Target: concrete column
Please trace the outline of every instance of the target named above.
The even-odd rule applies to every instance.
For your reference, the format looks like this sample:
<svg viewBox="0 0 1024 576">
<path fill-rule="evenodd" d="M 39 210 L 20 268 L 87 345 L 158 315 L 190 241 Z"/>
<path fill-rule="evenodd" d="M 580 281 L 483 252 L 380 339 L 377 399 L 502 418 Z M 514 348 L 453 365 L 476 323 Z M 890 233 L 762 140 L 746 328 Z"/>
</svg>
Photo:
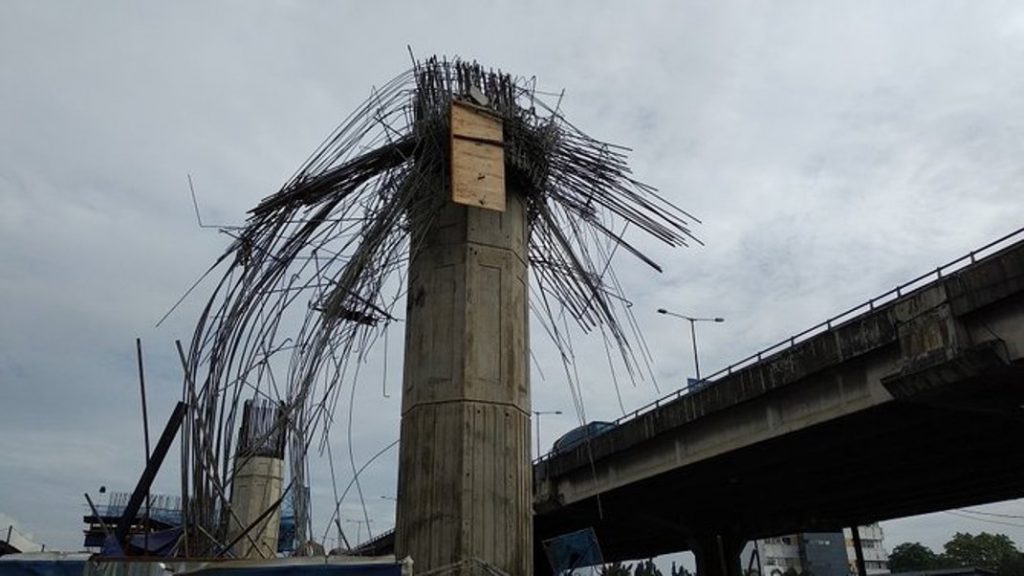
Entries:
<svg viewBox="0 0 1024 576">
<path fill-rule="evenodd" d="M 246 458 L 239 458 L 232 485 L 231 506 L 234 516 L 229 519 L 228 540 L 233 540 L 281 497 L 283 476 L 283 459 L 264 456 L 253 456 Z M 237 558 L 275 558 L 277 549 L 280 519 L 280 506 L 247 534 L 253 538 L 244 537 L 235 544 L 232 551 Z M 252 540 L 258 545 L 254 547 Z"/>
<path fill-rule="evenodd" d="M 447 202 L 418 247 L 413 245 L 409 273 L 396 536 L 397 556 L 411 556 L 417 573 L 446 566 L 471 558 L 480 559 L 514 576 L 531 574 L 533 553 L 530 451 L 527 268 L 527 223 L 522 197 L 509 192 L 505 213 Z"/>
<path fill-rule="evenodd" d="M 742 576 L 741 555 L 744 543 L 742 539 L 732 535 L 715 535 L 698 538 L 693 542 L 691 547 L 695 556 L 696 570 L 697 576 Z"/>
</svg>

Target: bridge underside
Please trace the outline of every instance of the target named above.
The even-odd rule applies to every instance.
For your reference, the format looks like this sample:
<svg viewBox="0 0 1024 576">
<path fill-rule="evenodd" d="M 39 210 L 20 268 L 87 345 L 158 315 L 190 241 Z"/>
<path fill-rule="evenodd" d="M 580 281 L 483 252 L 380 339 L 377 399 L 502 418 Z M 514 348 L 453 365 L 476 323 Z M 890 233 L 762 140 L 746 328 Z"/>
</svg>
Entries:
<svg viewBox="0 0 1024 576">
<path fill-rule="evenodd" d="M 920 386 L 920 382 L 909 384 L 914 391 L 895 401 L 718 456 L 604 493 L 598 502 L 595 497 L 562 507 L 555 513 L 534 516 L 536 542 L 582 528 L 594 527 L 606 561 L 641 558 L 689 549 L 694 538 L 716 533 L 748 539 L 802 531 L 831 529 L 1024 496 L 1024 364 L 990 363 L 973 377 L 950 384 Z M 942 380 L 942 370 L 957 370 L 947 365 L 931 376 L 932 380 Z M 894 390 L 907 383 L 894 382 Z"/>
</svg>

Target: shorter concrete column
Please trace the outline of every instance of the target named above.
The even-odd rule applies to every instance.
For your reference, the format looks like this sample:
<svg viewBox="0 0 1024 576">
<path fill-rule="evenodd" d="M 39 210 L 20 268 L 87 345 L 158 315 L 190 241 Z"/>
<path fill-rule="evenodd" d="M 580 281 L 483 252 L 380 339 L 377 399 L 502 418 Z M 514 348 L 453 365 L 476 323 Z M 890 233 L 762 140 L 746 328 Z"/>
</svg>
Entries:
<svg viewBox="0 0 1024 576">
<path fill-rule="evenodd" d="M 281 512 L 279 504 L 282 494 L 283 485 L 285 426 L 282 417 L 282 406 L 271 402 L 248 400 L 243 407 L 232 485 L 230 514 L 226 517 L 228 542 L 235 542 L 231 551 L 237 558 L 272 558 L 276 556 Z"/>
<path fill-rule="evenodd" d="M 745 541 L 736 536 L 726 534 L 700 537 L 694 540 L 691 547 L 695 557 L 697 576 L 742 576 L 742 570 L 740 557 Z"/>
<path fill-rule="evenodd" d="M 235 474 L 231 499 L 231 506 L 234 516 L 229 519 L 228 537 L 232 541 L 280 499 L 282 491 L 283 473 L 283 460 L 279 458 L 260 456 L 255 456 L 239 460 Z M 253 538 L 244 537 L 232 547 L 234 555 L 239 558 L 273 558 L 276 554 L 280 520 L 280 506 L 247 533 Z M 253 540 L 258 545 L 253 547 Z"/>
</svg>

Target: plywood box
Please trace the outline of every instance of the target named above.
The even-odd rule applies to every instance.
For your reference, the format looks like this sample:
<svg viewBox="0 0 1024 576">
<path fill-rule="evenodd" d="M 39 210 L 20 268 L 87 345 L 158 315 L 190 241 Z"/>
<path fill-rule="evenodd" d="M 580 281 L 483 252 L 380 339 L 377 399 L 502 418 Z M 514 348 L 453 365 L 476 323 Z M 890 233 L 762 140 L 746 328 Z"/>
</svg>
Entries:
<svg viewBox="0 0 1024 576">
<path fill-rule="evenodd" d="M 454 202 L 503 212 L 506 207 L 503 136 L 502 120 L 484 110 L 468 104 L 453 102 L 451 109 L 451 145 L 452 153 L 451 180 L 452 198 Z"/>
</svg>

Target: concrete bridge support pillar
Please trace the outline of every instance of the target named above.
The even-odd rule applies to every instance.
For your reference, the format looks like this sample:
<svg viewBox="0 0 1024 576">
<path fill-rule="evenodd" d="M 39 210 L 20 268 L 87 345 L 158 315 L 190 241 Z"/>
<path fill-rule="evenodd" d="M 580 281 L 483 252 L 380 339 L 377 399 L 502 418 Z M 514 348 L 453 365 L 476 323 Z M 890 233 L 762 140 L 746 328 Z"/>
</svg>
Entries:
<svg viewBox="0 0 1024 576">
<path fill-rule="evenodd" d="M 409 273 L 396 532 L 396 555 L 412 557 L 417 574 L 472 559 L 479 559 L 513 576 L 527 576 L 533 569 L 532 507 L 530 455 L 530 406 L 528 368 L 527 227 L 524 202 L 518 194 L 508 193 L 504 213 L 448 202 L 426 232 L 421 245 L 413 245 Z"/>
<path fill-rule="evenodd" d="M 701 537 L 695 540 L 691 547 L 695 557 L 697 576 L 742 576 L 742 569 L 740 556 L 746 541 L 734 535 L 726 534 Z"/>
<path fill-rule="evenodd" d="M 274 558 L 278 548 L 278 536 L 281 511 L 278 504 L 282 494 L 283 486 L 285 427 L 281 421 L 280 405 L 263 401 L 249 400 L 243 404 L 241 427 L 239 431 L 231 498 L 231 513 L 228 519 L 227 534 L 229 541 L 235 541 L 232 552 L 239 558 Z M 271 511 L 266 518 L 260 519 L 266 512 Z"/>
<path fill-rule="evenodd" d="M 234 540 L 280 499 L 282 493 L 284 460 L 280 458 L 259 456 L 240 457 L 236 464 L 231 497 L 231 507 L 233 514 L 229 520 L 228 539 Z M 237 558 L 274 558 L 278 548 L 278 537 L 281 512 L 279 507 L 249 532 L 250 538 L 243 537 L 233 548 L 233 552 Z"/>
</svg>

